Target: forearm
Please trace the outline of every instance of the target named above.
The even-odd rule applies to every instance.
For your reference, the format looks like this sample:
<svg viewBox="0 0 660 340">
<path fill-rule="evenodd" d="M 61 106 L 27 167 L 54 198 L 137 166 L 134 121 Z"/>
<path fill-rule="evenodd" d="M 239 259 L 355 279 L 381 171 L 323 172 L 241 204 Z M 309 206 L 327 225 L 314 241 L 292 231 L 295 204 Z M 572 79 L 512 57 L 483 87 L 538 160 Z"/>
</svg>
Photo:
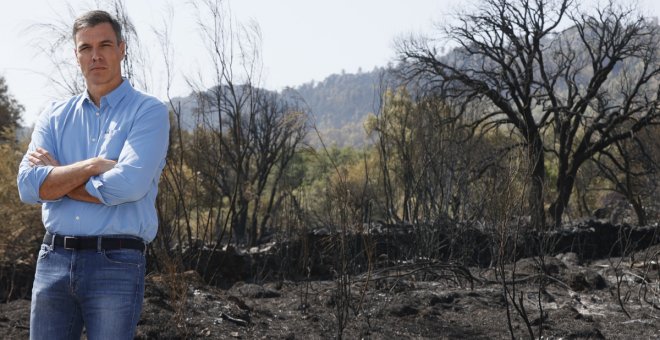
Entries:
<svg viewBox="0 0 660 340">
<path fill-rule="evenodd" d="M 74 200 L 86 202 L 91 203 L 95 203 L 99 204 L 102 202 L 95 197 L 89 194 L 85 188 L 84 184 L 77 187 L 71 191 L 67 194 L 68 197 Z"/>
<path fill-rule="evenodd" d="M 86 191 L 106 205 L 111 206 L 140 200 L 157 186 L 158 179 L 164 166 L 167 153 L 169 130 L 168 112 L 165 106 L 159 103 L 154 107 L 141 113 L 135 120 L 119 154 L 117 166 L 101 175 L 91 177 L 85 187 Z"/>
<path fill-rule="evenodd" d="M 57 166 L 51 171 L 42 184 L 39 189 L 40 198 L 46 200 L 53 200 L 58 199 L 68 194 L 78 187 L 85 184 L 89 178 L 105 171 L 99 163 L 107 160 L 92 158 L 64 166 Z"/>
</svg>

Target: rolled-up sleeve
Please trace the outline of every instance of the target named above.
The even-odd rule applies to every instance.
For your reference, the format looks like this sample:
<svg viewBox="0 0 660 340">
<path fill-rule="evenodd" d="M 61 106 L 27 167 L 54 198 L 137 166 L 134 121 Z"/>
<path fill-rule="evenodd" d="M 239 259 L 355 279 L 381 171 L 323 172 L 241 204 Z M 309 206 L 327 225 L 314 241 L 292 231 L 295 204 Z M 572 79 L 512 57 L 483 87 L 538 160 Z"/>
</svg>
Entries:
<svg viewBox="0 0 660 340">
<path fill-rule="evenodd" d="M 39 147 L 46 149 L 57 159 L 56 151 L 54 147 L 53 138 L 50 122 L 50 114 L 53 110 L 51 105 L 42 112 L 34 128 L 28 148 L 20 163 L 17 179 L 17 185 L 21 201 L 32 204 L 51 202 L 46 200 L 42 200 L 39 195 L 39 190 L 46 178 L 53 169 L 53 166 L 32 166 L 29 161 L 28 155 Z"/>
<path fill-rule="evenodd" d="M 165 164 L 169 138 L 169 118 L 167 108 L 163 103 L 157 102 L 142 110 L 140 110 L 123 146 L 116 164 L 114 168 L 100 175 L 91 177 L 85 187 L 88 193 L 101 201 L 104 205 L 115 205 L 139 200 L 145 196 L 153 186 L 157 184 L 161 172 Z"/>
</svg>

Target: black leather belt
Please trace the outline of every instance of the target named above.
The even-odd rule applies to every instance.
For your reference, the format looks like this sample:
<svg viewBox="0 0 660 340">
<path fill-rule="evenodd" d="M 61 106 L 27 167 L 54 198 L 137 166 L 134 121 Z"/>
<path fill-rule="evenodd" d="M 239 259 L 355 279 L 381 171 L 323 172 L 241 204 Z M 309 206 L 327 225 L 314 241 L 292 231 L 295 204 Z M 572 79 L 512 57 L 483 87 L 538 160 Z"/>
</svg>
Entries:
<svg viewBox="0 0 660 340">
<path fill-rule="evenodd" d="M 100 240 L 100 249 L 103 250 L 134 249 L 144 252 L 146 245 L 142 240 L 136 238 L 116 237 L 76 236 L 78 237 L 55 235 L 46 233 L 43 240 L 43 244 L 56 246 L 71 250 L 81 250 L 98 249 Z"/>
</svg>

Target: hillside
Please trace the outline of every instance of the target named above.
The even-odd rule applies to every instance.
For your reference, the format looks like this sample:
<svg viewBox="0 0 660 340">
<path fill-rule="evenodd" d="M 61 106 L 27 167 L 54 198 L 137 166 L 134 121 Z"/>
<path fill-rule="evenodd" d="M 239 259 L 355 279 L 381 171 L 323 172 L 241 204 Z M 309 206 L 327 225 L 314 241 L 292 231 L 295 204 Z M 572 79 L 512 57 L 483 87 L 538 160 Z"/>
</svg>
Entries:
<svg viewBox="0 0 660 340">
<path fill-rule="evenodd" d="M 375 68 L 369 72 L 333 74 L 319 82 L 308 82 L 293 89 L 304 99 L 311 111 L 312 121 L 320 131 L 326 145 L 348 146 L 346 145 L 361 146 L 367 142 L 363 124 L 368 114 L 378 110 L 380 80 L 386 71 L 384 68 Z"/>
<path fill-rule="evenodd" d="M 310 126 L 315 126 L 319 131 L 325 145 L 348 146 L 359 147 L 369 143 L 364 128 L 364 122 L 369 113 L 378 112 L 383 79 L 387 79 L 388 69 L 384 67 L 377 67 L 370 71 L 366 72 L 332 74 L 320 81 L 312 81 L 283 90 L 280 95 L 301 98 L 305 103 L 310 113 Z M 439 57 L 441 61 L 459 68 L 473 68 L 478 69 L 484 62 L 482 56 L 466 54 L 464 50 L 456 48 Z M 548 55 L 559 52 L 563 44 L 581 46 L 577 30 L 571 27 L 550 38 L 543 41 L 544 46 L 556 52 L 547 52 Z M 184 127 L 188 129 L 194 126 L 195 101 L 192 95 L 184 98 L 175 98 L 175 104 L 181 106 L 184 117 Z M 315 146 L 321 145 L 316 132 L 310 130 L 309 143 Z M 576 80 L 581 81 L 590 78 L 591 68 L 583 66 L 583 70 L 579 74 L 581 78 Z M 618 63 L 611 74 L 611 81 L 619 77 L 623 64 Z M 566 84 L 559 81 L 556 85 L 559 94 L 565 95 Z M 545 65 L 551 69 L 557 67 L 550 58 Z M 421 86 L 429 79 L 419 79 Z M 572 51 L 584 55 L 586 51 Z"/>
<path fill-rule="evenodd" d="M 377 110 L 379 98 L 378 91 L 380 79 L 385 72 L 385 68 L 376 68 L 369 72 L 333 74 L 319 82 L 311 82 L 283 90 L 281 94 L 285 96 L 293 96 L 303 99 L 310 113 L 310 126 L 315 125 L 319 131 L 326 145 L 347 146 L 360 146 L 366 144 L 366 136 L 364 130 L 363 123 L 368 114 Z M 173 99 L 173 104 L 182 112 L 182 128 L 189 130 L 196 125 L 196 102 L 193 94 L 185 97 L 178 97 Z M 313 145 L 320 145 L 317 135 L 313 130 L 309 135 L 309 142 Z"/>
</svg>

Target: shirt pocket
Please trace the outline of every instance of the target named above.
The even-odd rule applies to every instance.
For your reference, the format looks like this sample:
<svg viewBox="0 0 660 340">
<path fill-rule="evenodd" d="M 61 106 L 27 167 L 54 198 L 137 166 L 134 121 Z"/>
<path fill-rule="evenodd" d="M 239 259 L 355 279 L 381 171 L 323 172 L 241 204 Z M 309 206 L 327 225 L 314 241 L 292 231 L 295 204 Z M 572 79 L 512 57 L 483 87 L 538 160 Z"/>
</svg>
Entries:
<svg viewBox="0 0 660 340">
<path fill-rule="evenodd" d="M 98 156 L 107 159 L 114 160 L 118 160 L 120 154 L 122 150 L 126 140 L 126 135 L 120 128 L 115 130 L 107 130 L 102 138 L 102 142 L 100 147 Z"/>
</svg>

